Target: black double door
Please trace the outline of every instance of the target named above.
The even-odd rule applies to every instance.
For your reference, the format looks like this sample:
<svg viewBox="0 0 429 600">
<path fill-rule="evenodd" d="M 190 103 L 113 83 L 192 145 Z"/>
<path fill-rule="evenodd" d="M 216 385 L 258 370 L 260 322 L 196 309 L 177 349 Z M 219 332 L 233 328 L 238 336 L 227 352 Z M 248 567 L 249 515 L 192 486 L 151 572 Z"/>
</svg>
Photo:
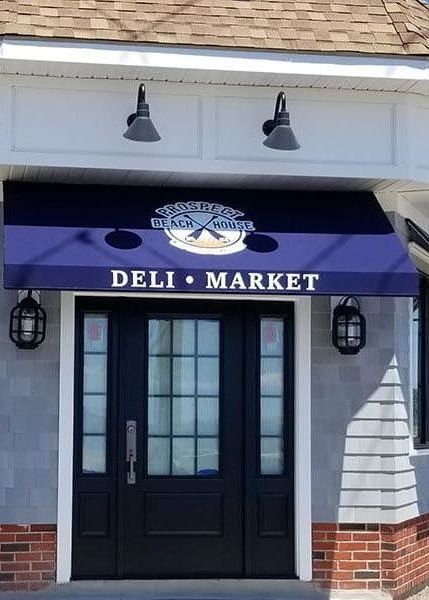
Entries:
<svg viewBox="0 0 429 600">
<path fill-rule="evenodd" d="M 293 314 L 288 304 L 187 302 L 128 300 L 104 301 L 88 299 L 77 304 L 77 322 L 73 544 L 73 578 L 226 577 L 294 577 L 293 436 Z"/>
</svg>

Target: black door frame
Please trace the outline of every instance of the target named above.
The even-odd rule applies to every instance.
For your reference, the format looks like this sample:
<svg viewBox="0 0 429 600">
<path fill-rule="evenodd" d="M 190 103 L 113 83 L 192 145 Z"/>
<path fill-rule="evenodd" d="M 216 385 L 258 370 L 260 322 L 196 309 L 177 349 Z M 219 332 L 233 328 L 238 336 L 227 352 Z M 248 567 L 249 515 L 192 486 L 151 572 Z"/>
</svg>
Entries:
<svg viewBox="0 0 429 600">
<path fill-rule="evenodd" d="M 82 378 L 80 374 L 82 369 L 83 345 L 78 333 L 82 331 L 83 311 L 115 313 L 109 324 L 109 352 L 110 360 L 108 389 L 117 391 L 108 393 L 108 418 L 114 414 L 116 418 L 110 420 L 117 422 L 121 411 L 120 396 L 118 386 L 119 379 L 118 374 L 125 357 L 120 351 L 120 343 L 119 334 L 120 326 L 117 308 L 122 305 L 143 307 L 157 305 L 159 309 L 146 312 L 174 316 L 210 314 L 215 315 L 220 311 L 215 308 L 220 306 L 229 310 L 242 310 L 245 315 L 245 363 L 243 372 L 254 375 L 256 370 L 251 368 L 257 358 L 258 337 L 255 332 L 259 317 L 282 316 L 288 321 L 287 334 L 284 341 L 286 358 L 285 367 L 288 377 L 285 388 L 285 460 L 287 460 L 287 471 L 292 484 L 290 499 L 292 506 L 288 507 L 290 537 L 292 542 L 290 546 L 295 564 L 295 496 L 294 483 L 295 455 L 294 378 L 295 374 L 294 363 L 295 346 L 294 341 L 294 303 L 285 301 L 204 300 L 204 310 L 201 310 L 201 301 L 184 299 L 176 300 L 165 299 L 155 301 L 151 298 L 109 297 L 85 297 L 76 298 L 75 316 L 76 320 L 75 368 L 75 416 L 73 496 L 73 538 L 81 524 L 76 522 L 78 480 L 76 476 L 81 449 L 81 442 L 76 432 L 82 431 L 82 411 L 81 407 L 82 389 Z M 112 466 L 109 475 L 115 487 L 123 469 L 122 462 L 116 458 L 121 451 L 117 427 L 108 433 L 108 463 Z M 250 455 L 256 456 L 255 447 L 251 448 L 252 443 L 259 445 L 259 415 L 243 410 L 246 430 L 244 452 Z M 121 549 L 124 543 L 121 505 L 121 497 L 119 493 L 117 507 L 114 502 L 109 506 L 111 513 L 111 522 L 116 530 L 111 532 L 117 540 L 116 558 L 117 564 L 121 564 Z M 248 532 L 252 527 L 251 520 L 256 518 L 246 510 L 245 533 L 243 537 L 245 566 L 244 573 L 251 569 L 252 561 L 252 540 Z M 247 398 L 257 393 L 258 385 L 253 376 L 245 376 L 244 392 Z M 250 482 L 252 478 L 250 461 L 246 461 L 246 476 L 243 481 Z M 102 577 L 120 580 L 124 575 L 119 571 Z M 244 498 L 246 503 L 253 493 L 247 485 L 244 490 Z M 267 576 L 268 577 L 291 578 L 295 573 L 279 574 Z M 84 578 L 100 578 L 97 574 L 85 574 Z M 249 349 L 249 340 L 252 336 L 253 344 Z M 190 306 L 195 306 L 195 310 L 189 311 Z M 250 576 L 241 574 L 239 577 L 245 578 Z M 265 577 L 262 573 L 256 577 Z"/>
<path fill-rule="evenodd" d="M 244 305 L 245 315 L 245 341 L 246 357 L 244 367 L 245 389 L 243 394 L 246 401 L 249 397 L 252 411 L 244 410 L 243 415 L 245 420 L 244 453 L 247 458 L 244 462 L 245 472 L 245 500 L 247 504 L 244 541 L 245 572 L 255 573 L 256 565 L 264 562 L 264 537 L 255 535 L 261 498 L 264 492 L 281 495 L 282 488 L 287 478 L 289 489 L 288 505 L 286 513 L 288 518 L 286 526 L 291 541 L 287 546 L 279 532 L 267 533 L 265 539 L 271 545 L 275 544 L 279 552 L 290 553 L 289 563 L 293 565 L 294 571 L 287 574 L 280 572 L 266 577 L 290 578 L 296 577 L 295 550 L 295 372 L 295 329 L 293 305 L 282 302 L 271 302 L 265 301 L 258 303 L 253 301 Z M 260 384 L 258 379 L 259 371 L 254 367 L 258 364 L 260 341 L 259 320 L 264 317 L 279 317 L 283 317 L 287 324 L 283 341 L 284 359 L 284 455 L 286 476 L 260 476 L 258 461 L 260 454 L 260 428 L 259 393 Z M 263 571 L 260 567 L 257 577 L 265 577 Z M 273 548 L 269 554 L 272 561 Z"/>
</svg>

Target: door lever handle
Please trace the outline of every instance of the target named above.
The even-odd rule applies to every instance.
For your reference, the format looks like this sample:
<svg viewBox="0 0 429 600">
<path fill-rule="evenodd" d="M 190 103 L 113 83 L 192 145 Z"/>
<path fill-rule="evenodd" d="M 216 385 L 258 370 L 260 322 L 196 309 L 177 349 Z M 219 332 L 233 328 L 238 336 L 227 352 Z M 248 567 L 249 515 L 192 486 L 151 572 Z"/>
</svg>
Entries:
<svg viewBox="0 0 429 600">
<path fill-rule="evenodd" d="M 126 421 L 126 452 L 127 474 L 127 484 L 134 485 L 136 482 L 136 471 L 135 469 L 137 457 L 136 440 L 137 427 L 136 421 L 132 420 Z"/>
</svg>

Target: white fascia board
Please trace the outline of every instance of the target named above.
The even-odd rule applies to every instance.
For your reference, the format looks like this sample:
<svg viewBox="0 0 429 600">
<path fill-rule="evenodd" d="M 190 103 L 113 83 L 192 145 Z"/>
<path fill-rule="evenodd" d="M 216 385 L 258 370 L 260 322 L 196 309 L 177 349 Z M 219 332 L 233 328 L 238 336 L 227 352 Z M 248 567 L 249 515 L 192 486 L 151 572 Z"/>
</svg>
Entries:
<svg viewBox="0 0 429 600">
<path fill-rule="evenodd" d="M 419 59 L 408 57 L 344 56 L 321 54 L 298 54 L 270 51 L 251 51 L 228 49 L 209 49 L 201 47 L 173 47 L 109 43 L 64 41 L 57 39 L 47 40 L 10 37 L 5 37 L 0 44 L 0 61 L 33 62 L 132 67 L 148 69 L 156 69 L 216 72 L 292 75 L 297 76 L 364 78 L 421 81 L 429 81 L 429 57 Z"/>
</svg>

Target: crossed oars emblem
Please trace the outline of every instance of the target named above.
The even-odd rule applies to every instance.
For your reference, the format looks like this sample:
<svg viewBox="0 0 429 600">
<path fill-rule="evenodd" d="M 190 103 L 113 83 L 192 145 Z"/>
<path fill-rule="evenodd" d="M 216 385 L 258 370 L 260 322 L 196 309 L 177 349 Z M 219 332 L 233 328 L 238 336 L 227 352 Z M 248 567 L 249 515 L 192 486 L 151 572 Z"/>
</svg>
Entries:
<svg viewBox="0 0 429 600">
<path fill-rule="evenodd" d="M 227 238 L 213 229 L 210 225 L 216 218 L 216 215 L 212 216 L 205 224 L 202 224 L 188 213 L 187 217 L 194 222 L 197 227 L 193 232 L 186 237 L 187 241 L 197 241 L 200 237 L 202 235 L 203 231 L 207 231 L 212 237 L 219 241 L 227 241 Z"/>
</svg>

